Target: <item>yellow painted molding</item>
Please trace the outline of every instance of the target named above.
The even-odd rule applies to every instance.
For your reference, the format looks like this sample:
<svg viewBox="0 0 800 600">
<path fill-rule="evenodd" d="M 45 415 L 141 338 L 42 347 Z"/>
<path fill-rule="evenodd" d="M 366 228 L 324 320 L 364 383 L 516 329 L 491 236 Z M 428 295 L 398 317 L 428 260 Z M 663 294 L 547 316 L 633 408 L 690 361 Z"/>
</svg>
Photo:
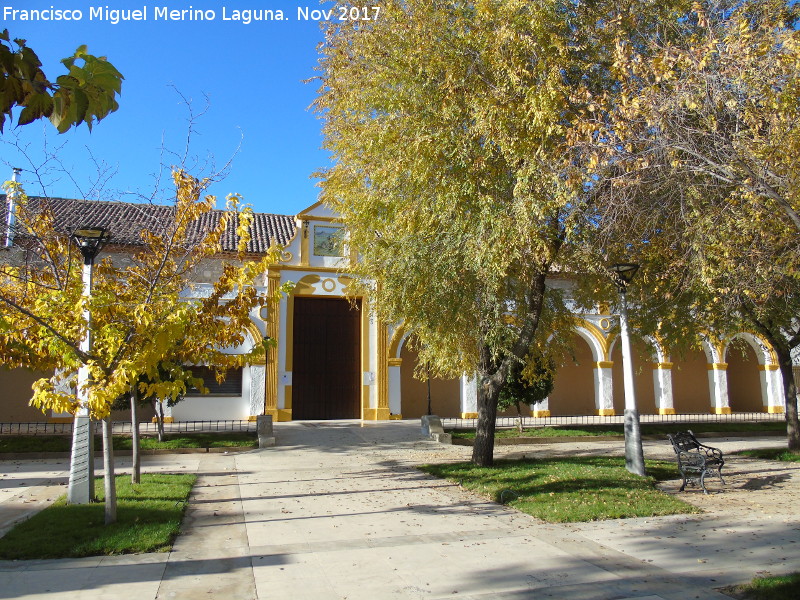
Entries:
<svg viewBox="0 0 800 600">
<path fill-rule="evenodd" d="M 248 422 L 255 422 L 257 421 L 258 415 L 252 415 L 248 416 Z"/>
<path fill-rule="evenodd" d="M 292 420 L 292 413 L 291 409 L 266 409 L 265 414 L 273 417 L 273 422 L 286 422 Z"/>
<path fill-rule="evenodd" d="M 779 370 L 779 365 L 773 364 L 767 364 L 763 365 L 758 365 L 758 370 L 763 371 L 775 371 Z"/>
<path fill-rule="evenodd" d="M 675 409 L 673 408 L 659 408 L 659 415 L 675 415 L 676 413 Z"/>
<path fill-rule="evenodd" d="M 389 358 L 388 361 L 388 366 L 391 367 L 401 367 L 402 365 L 402 359 L 400 358 Z"/>
<path fill-rule="evenodd" d="M 388 354 L 390 359 L 395 358 L 399 358 L 400 349 L 399 346 L 405 334 L 406 330 L 405 324 L 400 324 L 393 332 L 389 345 Z"/>
<path fill-rule="evenodd" d="M 784 412 L 784 407 L 782 406 L 771 406 L 767 407 L 767 412 L 773 414 L 783 414 Z"/>
<path fill-rule="evenodd" d="M 595 338 L 600 345 L 604 357 L 609 357 L 610 344 L 613 338 L 612 336 L 606 337 L 605 333 L 596 325 L 586 319 L 578 318 L 575 322 L 576 327 L 581 327 L 587 330 L 589 334 Z"/>
<path fill-rule="evenodd" d="M 376 382 L 377 386 L 377 403 L 379 410 L 386 410 L 386 415 L 384 419 L 389 419 L 389 379 L 388 362 L 383 360 L 382 357 L 387 356 L 388 348 L 388 326 L 383 321 L 379 321 L 377 327 L 377 366 Z"/>
<path fill-rule="evenodd" d="M 163 421 L 165 422 L 163 423 L 171 423 L 175 422 L 173 417 L 164 417 Z M 151 422 L 155 423 L 159 422 L 158 421 L 157 417 L 152 417 L 152 418 Z"/>
<path fill-rule="evenodd" d="M 712 371 L 712 370 L 719 371 L 726 371 L 728 367 L 728 363 L 708 363 L 707 366 L 707 370 Z"/>
<path fill-rule="evenodd" d="M 391 416 L 388 408 L 364 408 L 363 411 L 363 416 L 362 420 L 367 421 L 387 420 L 391 420 L 392 416 Z"/>
<path fill-rule="evenodd" d="M 48 418 L 47 422 L 52 423 L 69 423 L 73 422 L 74 416 L 69 416 L 71 417 L 52 417 Z"/>
<path fill-rule="evenodd" d="M 320 273 L 332 273 L 341 274 L 342 269 L 337 267 L 309 266 L 311 265 L 273 265 L 271 268 L 277 271 L 300 271 Z"/>
<path fill-rule="evenodd" d="M 670 362 L 660 362 L 658 363 L 653 363 L 653 368 L 656 369 L 665 370 L 669 370 L 673 368 L 674 363 Z"/>
<path fill-rule="evenodd" d="M 610 319 L 606 318 L 602 318 L 599 322 L 600 327 L 605 331 L 609 330 L 611 327 L 611 323 Z"/>
<path fill-rule="evenodd" d="M 303 220 L 301 228 L 300 255 L 300 266 L 309 266 L 310 242 L 310 232 L 309 221 Z"/>
<path fill-rule="evenodd" d="M 478 413 L 476 412 L 462 412 L 461 414 L 461 418 L 464 419 L 477 419 L 478 417 Z"/>
<path fill-rule="evenodd" d="M 609 303 L 605 302 L 602 302 L 598 304 L 598 311 L 600 315 L 610 316 L 611 314 L 610 307 Z"/>
<path fill-rule="evenodd" d="M 549 410 L 534 410 L 533 413 L 533 417 L 536 418 L 548 418 L 552 415 L 551 414 Z"/>
<path fill-rule="evenodd" d="M 401 420 L 403 419 L 402 414 L 390 414 L 389 419 L 390 420 Z"/>
<path fill-rule="evenodd" d="M 292 386 L 287 384 L 284 388 L 284 409 L 291 409 L 293 405 L 292 404 Z"/>
<path fill-rule="evenodd" d="M 613 361 L 600 361 L 595 363 L 595 368 L 611 368 L 615 365 Z"/>
<path fill-rule="evenodd" d="M 713 414 L 723 415 L 727 415 L 732 414 L 732 412 L 731 408 L 727 406 L 722 406 L 724 407 L 714 407 L 713 412 Z"/>
<path fill-rule="evenodd" d="M 616 414 L 615 410 L 613 408 L 609 409 L 600 409 L 596 412 L 598 412 L 598 416 L 615 416 Z"/>
</svg>

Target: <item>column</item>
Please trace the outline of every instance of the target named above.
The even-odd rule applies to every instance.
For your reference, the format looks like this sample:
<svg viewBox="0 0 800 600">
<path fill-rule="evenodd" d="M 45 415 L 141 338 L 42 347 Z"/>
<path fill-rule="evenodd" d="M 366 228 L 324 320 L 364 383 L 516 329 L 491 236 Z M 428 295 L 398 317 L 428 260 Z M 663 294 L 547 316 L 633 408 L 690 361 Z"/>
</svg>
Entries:
<svg viewBox="0 0 800 600">
<path fill-rule="evenodd" d="M 653 377 L 656 405 L 658 409 L 659 415 L 675 415 L 672 384 L 672 371 L 673 363 L 669 362 L 654 363 Z"/>
<path fill-rule="evenodd" d="M 731 414 L 731 409 L 729 405 L 729 401 L 727 385 L 727 363 L 710 363 L 708 366 L 709 386 L 712 405 L 712 412 L 715 414 Z"/>
<path fill-rule="evenodd" d="M 615 412 L 613 404 L 613 398 L 612 373 L 613 361 L 601 361 L 595 363 L 594 376 L 595 398 L 596 408 L 599 416 L 614 416 Z"/>
</svg>

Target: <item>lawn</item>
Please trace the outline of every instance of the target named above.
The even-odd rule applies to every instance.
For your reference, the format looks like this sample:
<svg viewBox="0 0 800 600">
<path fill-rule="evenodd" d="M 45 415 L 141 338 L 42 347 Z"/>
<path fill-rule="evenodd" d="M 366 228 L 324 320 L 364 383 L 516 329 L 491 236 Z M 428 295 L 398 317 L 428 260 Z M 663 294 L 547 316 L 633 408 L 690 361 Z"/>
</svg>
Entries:
<svg viewBox="0 0 800 600">
<path fill-rule="evenodd" d="M 254 448 L 258 446 L 258 441 L 255 433 L 240 432 L 222 432 L 220 433 L 188 433 L 167 435 L 164 442 L 159 442 L 156 437 L 146 436 L 141 437 L 141 448 L 145 450 L 164 449 L 238 447 Z M 51 452 L 71 452 L 71 436 L 55 435 L 2 435 L 0 439 L 0 453 Z M 129 436 L 114 436 L 114 450 L 130 450 L 133 442 Z M 102 448 L 101 436 L 95 436 L 95 446 L 98 450 Z"/>
<path fill-rule="evenodd" d="M 800 462 L 800 452 L 794 452 L 784 447 L 782 448 L 770 448 L 742 451 L 738 452 L 737 455 L 747 456 L 753 458 L 772 460 L 782 462 Z"/>
<path fill-rule="evenodd" d="M 699 423 L 665 424 L 641 424 L 641 435 L 664 435 L 690 429 L 696 434 L 711 433 L 771 432 L 777 431 L 785 432 L 787 425 L 783 422 L 743 423 Z M 537 438 L 623 436 L 623 425 L 588 425 L 586 426 L 555 426 L 539 427 L 523 429 L 521 434 L 517 428 L 500 428 L 496 430 L 495 438 L 506 438 L 529 437 Z M 454 438 L 465 439 L 475 439 L 475 429 L 450 430 Z"/>
<path fill-rule="evenodd" d="M 751 583 L 724 589 L 723 592 L 739 600 L 795 600 L 800 597 L 800 572 L 784 576 L 772 576 L 756 577 Z"/>
<path fill-rule="evenodd" d="M 492 500 L 506 504 L 533 516 L 549 522 L 574 522 L 701 512 L 697 508 L 656 489 L 654 482 L 679 478 L 675 463 L 664 461 L 645 461 L 649 477 L 643 478 L 630 474 L 624 467 L 624 459 L 615 457 L 570 457 L 497 461 L 493 467 L 481 468 L 470 463 L 423 465 L 420 469 L 435 476 L 448 479 Z"/>
<path fill-rule="evenodd" d="M 131 484 L 129 475 L 116 476 L 118 522 L 108 526 L 104 525 L 104 502 L 69 506 L 63 496 L 52 505 L 19 524 L 0 539 L 0 559 L 30 559 L 61 558 L 169 551 L 179 532 L 180 524 L 188 502 L 189 493 L 197 477 L 192 474 L 142 474 L 142 484 Z M 104 488 L 102 479 L 97 479 L 96 488 L 102 501 Z"/>
</svg>

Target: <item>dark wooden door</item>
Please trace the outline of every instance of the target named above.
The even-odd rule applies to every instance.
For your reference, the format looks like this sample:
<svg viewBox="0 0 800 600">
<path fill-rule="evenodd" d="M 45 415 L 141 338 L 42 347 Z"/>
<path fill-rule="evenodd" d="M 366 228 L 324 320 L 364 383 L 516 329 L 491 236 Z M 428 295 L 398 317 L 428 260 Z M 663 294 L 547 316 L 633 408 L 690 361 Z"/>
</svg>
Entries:
<svg viewBox="0 0 800 600">
<path fill-rule="evenodd" d="M 347 419 L 360 418 L 361 375 L 360 362 L 361 305 L 360 301 L 354 306 L 349 300 L 336 298 L 313 298 L 295 297 L 294 304 L 292 390 L 292 416 L 293 420 L 312 419 Z"/>
</svg>

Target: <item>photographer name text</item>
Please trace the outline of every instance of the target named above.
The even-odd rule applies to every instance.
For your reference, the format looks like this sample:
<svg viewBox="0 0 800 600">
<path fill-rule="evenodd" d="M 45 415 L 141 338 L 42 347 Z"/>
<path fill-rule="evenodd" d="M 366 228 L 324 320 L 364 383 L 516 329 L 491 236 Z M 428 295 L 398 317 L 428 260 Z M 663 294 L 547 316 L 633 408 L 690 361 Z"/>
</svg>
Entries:
<svg viewBox="0 0 800 600">
<path fill-rule="evenodd" d="M 96 21 L 115 25 L 126 22 L 160 21 L 165 22 L 222 21 L 237 22 L 246 25 L 257 22 L 284 21 L 374 21 L 379 17 L 381 7 L 368 5 L 360 6 L 342 6 L 330 9 L 316 9 L 306 6 L 297 6 L 294 15 L 291 10 L 255 8 L 234 8 L 222 5 L 219 10 L 207 9 L 196 9 L 191 6 L 176 9 L 169 6 L 150 6 L 144 5 L 140 8 L 132 9 L 111 8 L 107 6 L 90 6 L 83 9 L 56 8 L 52 6 L 48 9 L 19 9 L 12 6 L 4 6 L 2 12 L 4 21 L 41 21 L 45 22 Z"/>
</svg>

